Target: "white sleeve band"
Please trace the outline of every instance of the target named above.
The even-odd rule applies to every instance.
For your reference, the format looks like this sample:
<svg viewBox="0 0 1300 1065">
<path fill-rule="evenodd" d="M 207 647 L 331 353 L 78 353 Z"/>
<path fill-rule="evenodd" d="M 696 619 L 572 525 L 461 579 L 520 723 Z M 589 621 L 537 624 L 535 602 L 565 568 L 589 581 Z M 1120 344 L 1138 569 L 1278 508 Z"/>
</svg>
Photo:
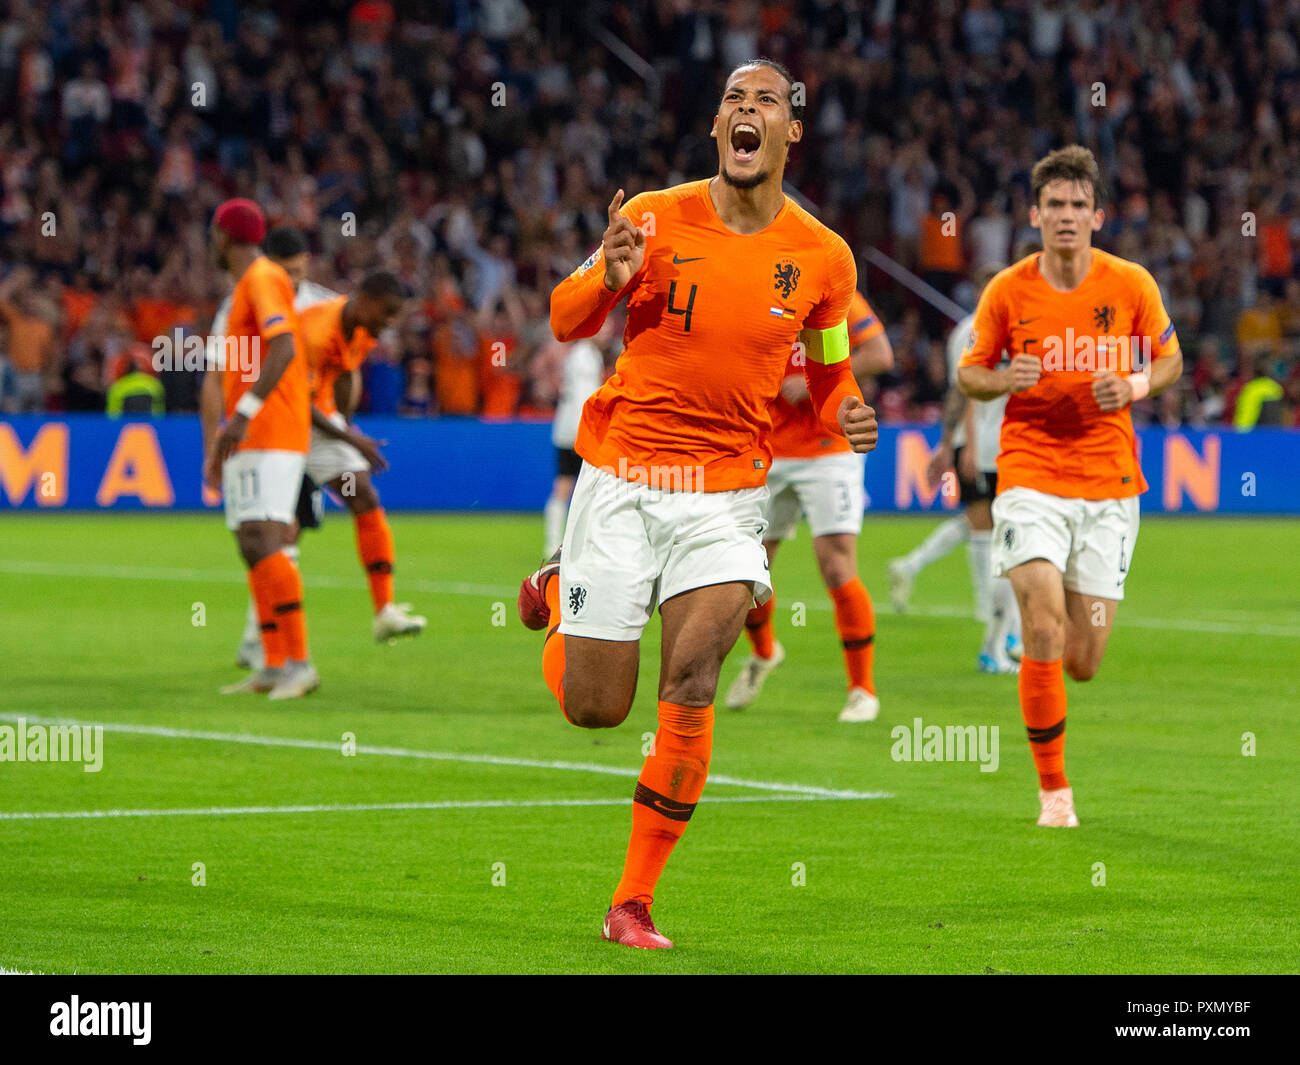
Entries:
<svg viewBox="0 0 1300 1065">
<path fill-rule="evenodd" d="M 1127 380 L 1130 385 L 1132 392 L 1132 402 L 1137 402 L 1145 398 L 1150 393 L 1150 378 L 1144 373 L 1139 372 L 1128 375 Z"/>
<path fill-rule="evenodd" d="M 264 401 L 253 394 L 250 389 L 238 401 L 235 408 L 236 413 L 241 414 L 251 421 L 262 409 Z"/>
</svg>

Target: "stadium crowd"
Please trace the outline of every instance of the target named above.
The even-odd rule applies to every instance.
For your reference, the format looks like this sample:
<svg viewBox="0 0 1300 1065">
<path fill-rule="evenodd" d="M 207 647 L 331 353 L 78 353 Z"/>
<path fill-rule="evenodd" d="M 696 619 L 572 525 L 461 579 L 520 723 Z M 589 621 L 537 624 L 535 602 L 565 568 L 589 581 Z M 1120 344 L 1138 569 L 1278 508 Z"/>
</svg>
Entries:
<svg viewBox="0 0 1300 1065">
<path fill-rule="evenodd" d="M 313 279 L 346 290 L 375 264 L 396 271 L 415 296 L 412 310 L 366 365 L 364 411 L 418 415 L 546 416 L 554 406 L 563 354 L 547 327 L 548 292 L 598 243 L 612 191 L 662 187 L 717 171 L 710 125 L 725 72 L 755 54 L 776 57 L 806 82 L 805 135 L 793 153 L 789 182 L 859 254 L 860 282 L 889 329 L 897 364 L 870 396 L 884 421 L 937 419 L 946 385 L 943 339 L 952 321 L 860 257 L 873 246 L 961 305 L 971 302 L 970 271 L 1033 246 L 1027 199 L 1031 163 L 1052 147 L 1076 141 L 1093 147 L 1110 182 L 1098 245 L 1144 263 L 1158 280 L 1187 356 L 1184 380 L 1136 413 L 1169 426 L 1300 422 L 1300 5 L 1259 0 L 1008 0 L 875 0 L 595 0 L 583 5 L 512 0 L 285 0 L 267 4 L 223 0 L 12 0 L 0 22 L 0 393 L 5 411 L 112 409 L 111 386 L 132 368 L 150 372 L 154 337 L 205 331 L 226 284 L 205 252 L 206 225 L 216 203 L 235 195 L 255 198 L 274 225 L 300 227 L 314 244 Z M 161 374 L 166 410 L 194 410 L 197 372 Z"/>
</svg>

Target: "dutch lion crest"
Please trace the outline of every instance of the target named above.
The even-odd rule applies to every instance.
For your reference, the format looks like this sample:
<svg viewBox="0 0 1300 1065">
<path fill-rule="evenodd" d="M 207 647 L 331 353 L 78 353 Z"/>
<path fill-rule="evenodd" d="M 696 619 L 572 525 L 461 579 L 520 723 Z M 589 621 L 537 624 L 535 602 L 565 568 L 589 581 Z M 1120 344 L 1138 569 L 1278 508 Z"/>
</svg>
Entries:
<svg viewBox="0 0 1300 1065">
<path fill-rule="evenodd" d="M 778 262 L 775 267 L 774 278 L 774 289 L 781 294 L 782 299 L 788 299 L 797 287 L 800 276 L 800 270 L 793 260 L 785 259 Z"/>
</svg>

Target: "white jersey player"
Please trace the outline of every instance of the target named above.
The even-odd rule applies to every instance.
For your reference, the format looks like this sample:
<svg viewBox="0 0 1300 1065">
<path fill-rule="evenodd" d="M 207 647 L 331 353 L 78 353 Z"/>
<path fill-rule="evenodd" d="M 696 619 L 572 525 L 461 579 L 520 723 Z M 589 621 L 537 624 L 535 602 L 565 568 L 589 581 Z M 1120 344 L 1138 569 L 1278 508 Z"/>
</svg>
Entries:
<svg viewBox="0 0 1300 1065">
<path fill-rule="evenodd" d="M 587 399 L 602 386 L 605 377 L 602 347 L 614 335 L 607 323 L 596 336 L 566 345 L 561 386 L 552 426 L 552 442 L 555 449 L 557 469 L 551 493 L 544 510 L 545 555 L 549 558 L 562 543 L 569 505 L 582 461 L 574 449 L 583 407 Z"/>
</svg>

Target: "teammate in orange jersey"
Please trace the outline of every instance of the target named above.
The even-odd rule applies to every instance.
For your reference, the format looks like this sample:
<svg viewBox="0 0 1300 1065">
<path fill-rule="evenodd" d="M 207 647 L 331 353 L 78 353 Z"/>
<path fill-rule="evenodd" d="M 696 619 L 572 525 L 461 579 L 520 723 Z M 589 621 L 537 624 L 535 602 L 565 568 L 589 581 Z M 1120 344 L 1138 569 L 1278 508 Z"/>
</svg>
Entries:
<svg viewBox="0 0 1300 1065">
<path fill-rule="evenodd" d="M 226 420 L 212 444 L 204 475 L 209 485 L 222 487 L 228 529 L 233 531 L 250 574 L 250 587 L 258 609 L 263 639 L 264 665 L 230 691 L 268 692 L 273 700 L 307 695 L 319 686 L 319 678 L 308 655 L 301 575 L 295 562 L 283 552 L 294 515 L 310 439 L 310 402 L 306 361 L 298 341 L 293 285 L 285 270 L 261 255 L 258 247 L 265 234 L 265 220 L 258 206 L 247 199 L 225 201 L 214 215 L 209 239 L 217 263 L 236 279 L 219 362 Z"/>
<path fill-rule="evenodd" d="M 847 244 L 783 194 L 781 182 L 788 151 L 803 133 L 792 80 L 783 67 L 760 59 L 740 66 L 729 76 L 714 124 L 720 162 L 718 176 L 636 196 L 624 206 L 622 189 L 611 200 L 602 246 L 551 294 L 551 328 L 561 342 L 593 335 L 618 301 L 628 299 L 625 347 L 613 375 L 585 404 L 574 450 L 583 458 L 562 549 L 520 586 L 520 614 L 529 628 L 549 628 L 543 654 L 543 675 L 569 721 L 584 728 L 612 728 L 626 720 L 636 688 L 642 632 L 658 603 L 663 625 L 657 733 L 634 792 L 632 831 L 625 866 L 604 923 L 603 938 L 634 947 L 671 948 L 650 919 L 655 886 L 703 791 L 711 752 L 715 693 L 722 661 L 738 637 L 749 607 L 771 595 L 763 542 L 771 414 L 793 344 L 803 340 L 812 402 L 826 430 L 846 436 L 856 452 L 874 448 L 878 427 L 850 372 L 847 316 L 857 273 Z"/>
<path fill-rule="evenodd" d="M 394 543 L 391 529 L 370 474 L 372 466 L 381 471 L 386 467 L 376 448 L 358 449 L 350 423 L 361 394 L 360 367 L 376 342 L 376 337 L 399 316 L 405 297 L 405 288 L 396 276 L 383 270 L 365 276 L 355 296 L 338 295 L 300 311 L 300 330 L 312 378 L 312 441 L 305 468 L 312 482 L 331 487 L 349 509 L 355 522 L 358 552 L 369 581 L 373 607 L 372 631 L 376 640 L 387 641 L 403 635 L 416 635 L 424 629 L 427 619 L 409 613 L 409 605 L 393 602 Z"/>
<path fill-rule="evenodd" d="M 1032 169 L 1031 223 L 1042 231 L 1043 249 L 998 274 L 984 290 L 958 374 L 961 388 L 972 398 L 986 401 L 1010 392 L 1002 425 L 994 506 L 994 573 L 1010 578 L 1022 615 L 1024 651 L 1019 677 L 1020 703 L 1040 781 L 1040 825 L 1070 827 L 1079 824 L 1064 767 L 1065 672 L 1078 682 L 1091 679 L 1099 668 L 1133 556 L 1139 528 L 1139 494 L 1147 488 L 1138 461 L 1129 405 L 1179 380 L 1182 358 L 1174 328 L 1152 276 L 1141 266 L 1091 247 L 1091 236 L 1103 223 L 1100 174 L 1091 152 L 1077 144 L 1050 153 Z M 1005 348 L 1013 355 L 1009 366 L 994 370 Z"/>
<path fill-rule="evenodd" d="M 835 623 L 842 644 L 848 678 L 848 695 L 838 720 L 845 722 L 875 721 L 880 709 L 873 678 L 875 624 L 872 598 L 857 573 L 857 539 L 862 529 L 864 504 L 864 457 L 854 452 L 843 437 L 827 432 L 812 406 L 797 353 L 792 353 L 773 413 L 773 464 L 768 478 L 769 498 L 764 546 L 770 563 L 774 560 L 782 542 L 795 536 L 801 514 L 807 516 L 818 566 L 834 607 Z M 768 675 L 785 660 L 785 650 L 775 638 L 773 620 L 775 597 L 750 611 L 744 625 L 753 650 L 726 696 L 727 707 L 740 710 L 756 700 Z M 862 294 L 855 292 L 848 319 L 853 374 L 860 381 L 891 369 L 894 353 L 881 323 Z"/>
</svg>

